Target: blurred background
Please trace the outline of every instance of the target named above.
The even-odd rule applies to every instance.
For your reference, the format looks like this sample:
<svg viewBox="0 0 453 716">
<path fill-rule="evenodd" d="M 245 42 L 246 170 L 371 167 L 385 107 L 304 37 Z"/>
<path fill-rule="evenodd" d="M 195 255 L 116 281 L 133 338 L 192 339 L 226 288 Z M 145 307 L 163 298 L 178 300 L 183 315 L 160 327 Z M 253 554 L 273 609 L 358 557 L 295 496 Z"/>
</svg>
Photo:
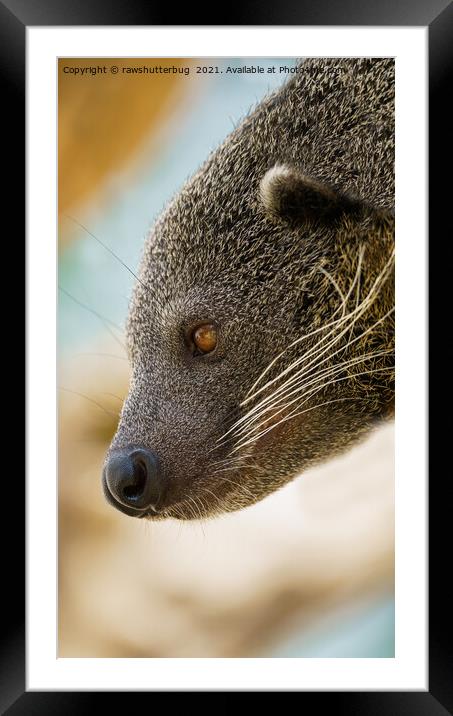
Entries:
<svg viewBox="0 0 453 716">
<path fill-rule="evenodd" d="M 286 79 L 279 66 L 294 67 L 293 59 L 82 59 L 59 60 L 59 521 L 59 657 L 394 657 L 394 426 L 383 426 L 347 455 L 308 472 L 257 505 L 212 521 L 184 523 L 175 521 L 153 524 L 125 517 L 104 502 L 100 479 L 104 453 L 113 435 L 129 378 L 122 331 L 134 277 L 97 239 L 114 251 L 135 273 L 148 228 L 168 200 L 251 107 Z M 274 74 L 195 74 L 195 66 L 239 67 L 250 64 L 278 68 Z M 122 67 L 191 67 L 190 73 L 148 74 L 122 73 Z M 75 74 L 76 68 L 106 67 L 106 72 Z"/>
</svg>

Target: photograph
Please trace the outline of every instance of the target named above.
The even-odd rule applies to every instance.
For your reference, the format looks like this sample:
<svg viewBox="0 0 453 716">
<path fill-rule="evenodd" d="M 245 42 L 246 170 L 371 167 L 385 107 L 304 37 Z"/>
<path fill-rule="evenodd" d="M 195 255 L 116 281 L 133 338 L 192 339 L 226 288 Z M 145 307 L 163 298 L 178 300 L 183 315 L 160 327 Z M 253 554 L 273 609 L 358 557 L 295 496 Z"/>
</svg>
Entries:
<svg viewBox="0 0 453 716">
<path fill-rule="evenodd" d="M 395 307 L 395 80 L 394 56 L 227 57 L 59 56 L 57 60 L 58 226 L 57 370 L 58 422 L 58 659 L 75 658 L 395 658 L 395 337 Z"/>
</svg>

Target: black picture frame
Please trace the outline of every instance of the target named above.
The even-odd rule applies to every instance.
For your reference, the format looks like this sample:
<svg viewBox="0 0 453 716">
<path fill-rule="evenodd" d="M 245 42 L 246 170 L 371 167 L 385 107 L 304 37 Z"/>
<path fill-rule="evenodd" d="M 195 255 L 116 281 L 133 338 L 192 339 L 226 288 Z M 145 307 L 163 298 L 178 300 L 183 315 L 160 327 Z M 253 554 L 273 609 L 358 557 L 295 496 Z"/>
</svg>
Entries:
<svg viewBox="0 0 453 716">
<path fill-rule="evenodd" d="M 27 26 L 108 25 L 172 25 L 177 11 L 178 25 L 214 25 L 425 26 L 429 28 L 429 318 L 430 347 L 429 352 L 429 449 L 429 546 L 430 568 L 429 599 L 429 692 L 297 692 L 302 708 L 315 704 L 336 714 L 368 716 L 380 715 L 441 716 L 453 712 L 453 640 L 451 636 L 451 611 L 453 603 L 453 589 L 451 585 L 451 513 L 453 492 L 449 456 L 445 449 L 451 436 L 451 407 L 453 399 L 448 373 L 448 355 L 444 350 L 450 332 L 444 306 L 451 306 L 451 179 L 451 112 L 448 108 L 451 91 L 450 72 L 453 66 L 453 3 L 440 0 L 377 2 L 373 0 L 344 0 L 336 3 L 332 0 L 282 0 L 278 2 L 245 0 L 231 8 L 231 4 L 220 6 L 216 21 L 206 22 L 206 10 L 194 4 L 177 10 L 169 4 L 152 4 L 143 0 L 90 0 L 3 0 L 0 4 L 0 55 L 3 102 L 3 142 L 14 147 L 14 161 L 8 165 L 9 196 L 7 213 L 14 218 L 14 229 L 19 250 L 18 217 L 25 216 L 24 183 L 25 151 L 25 32 Z M 75 714 L 99 707 L 106 697 L 113 696 L 116 707 L 131 709 L 131 692 L 33 692 L 25 690 L 25 579 L 23 565 L 25 553 L 25 509 L 17 509 L 14 514 L 4 542 L 2 573 L 3 589 L 0 689 L 0 711 L 15 716 L 21 714 Z M 16 463 L 14 467 L 16 504 L 25 506 L 25 482 L 20 482 Z M 231 702 L 232 692 L 216 697 L 215 710 L 226 710 Z M 5 317 L 4 332 L 17 326 L 18 312 Z M 144 698 L 148 707 L 153 708 L 155 694 L 134 692 L 133 705 L 137 696 Z"/>
</svg>

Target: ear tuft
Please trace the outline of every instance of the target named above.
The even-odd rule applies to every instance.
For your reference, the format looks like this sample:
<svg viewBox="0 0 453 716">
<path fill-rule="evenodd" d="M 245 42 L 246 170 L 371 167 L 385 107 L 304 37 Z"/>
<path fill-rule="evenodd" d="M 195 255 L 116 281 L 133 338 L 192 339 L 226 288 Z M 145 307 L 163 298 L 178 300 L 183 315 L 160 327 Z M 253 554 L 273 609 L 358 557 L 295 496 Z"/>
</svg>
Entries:
<svg viewBox="0 0 453 716">
<path fill-rule="evenodd" d="M 324 184 L 305 175 L 297 169 L 285 164 L 277 164 L 268 170 L 261 180 L 259 191 L 261 201 L 267 214 L 272 218 L 298 223 L 307 220 L 324 221 L 333 219 L 352 207 L 353 203 L 348 199 Z"/>
</svg>

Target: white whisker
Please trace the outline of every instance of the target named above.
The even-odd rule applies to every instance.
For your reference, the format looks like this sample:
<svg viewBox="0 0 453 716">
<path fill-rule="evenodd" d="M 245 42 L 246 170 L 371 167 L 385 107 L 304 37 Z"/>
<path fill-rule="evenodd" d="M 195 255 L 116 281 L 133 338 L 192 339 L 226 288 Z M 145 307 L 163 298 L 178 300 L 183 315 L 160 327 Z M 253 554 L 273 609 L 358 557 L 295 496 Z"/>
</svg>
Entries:
<svg viewBox="0 0 453 716">
<path fill-rule="evenodd" d="M 283 385 L 278 388 L 269 396 L 263 399 L 234 424 L 222 437 L 218 439 L 217 444 L 222 439 L 232 432 L 258 412 L 265 406 L 272 402 L 279 395 L 285 392 L 294 383 L 299 380 L 301 376 L 300 371 L 287 380 Z M 389 312 L 353 340 L 349 341 L 348 345 L 352 345 L 376 328 L 381 323 L 393 313 L 394 307 Z M 308 368 L 315 364 L 319 367 L 344 350 L 340 348 L 332 354 L 330 354 L 319 363 L 315 359 L 308 363 L 303 372 L 306 373 Z M 319 357 L 326 354 L 330 348 L 334 346 L 348 330 L 348 325 L 340 334 L 319 352 Z M 297 359 L 285 373 L 293 366 L 301 363 L 301 359 Z"/>
<path fill-rule="evenodd" d="M 364 300 L 357 308 L 345 317 L 333 322 L 335 324 L 344 322 L 356 314 L 352 323 L 348 326 L 330 343 L 323 347 L 321 354 L 322 355 L 347 332 L 349 328 L 353 326 L 357 321 L 369 307 L 376 297 L 378 292 L 376 288 L 378 281 L 384 274 L 385 270 L 389 268 L 390 259 L 386 264 L 383 270 L 378 276 Z M 321 350 L 318 346 L 333 334 L 333 329 L 328 335 L 323 338 L 309 351 L 295 361 L 283 371 L 275 378 L 268 382 L 252 395 L 246 398 L 240 405 L 243 406 L 264 390 L 277 381 L 299 364 L 304 362 L 311 356 L 317 356 Z M 291 346 L 295 345 L 300 339 L 291 343 Z"/>
<path fill-rule="evenodd" d="M 257 441 L 261 437 L 282 423 L 289 419 L 289 416 L 286 416 L 276 423 L 270 426 L 259 434 L 254 436 L 245 442 L 243 442 L 233 448 L 232 453 L 233 453 L 252 443 Z M 384 367 L 358 373 L 353 376 L 358 377 L 363 375 L 388 371 L 392 371 L 393 367 Z M 346 380 L 350 380 L 352 376 L 348 376 L 331 381 L 317 389 L 310 392 L 316 393 L 328 386 Z M 291 416 L 291 418 L 313 409 L 311 408 Z M 288 407 L 299 399 L 295 399 L 285 407 Z M 307 402 L 308 398 L 302 402 L 301 405 Z M 325 404 L 321 404 L 313 407 L 318 407 Z"/>
<path fill-rule="evenodd" d="M 308 333 L 300 337 L 294 341 L 285 349 L 272 360 L 266 368 L 260 375 L 248 392 L 245 399 L 240 405 L 243 405 L 253 399 L 254 395 L 250 395 L 265 375 L 286 352 L 299 343 L 323 331 L 332 326 L 334 326 L 345 318 L 345 311 L 347 302 L 358 279 L 362 258 L 366 247 L 361 246 L 359 252 L 358 267 L 353 281 L 345 298 L 340 290 L 344 302 L 332 313 L 332 319 L 341 309 L 342 313 L 342 317 Z"/>
<path fill-rule="evenodd" d="M 341 363 L 329 367 L 317 374 L 311 380 L 296 387 L 289 392 L 287 391 L 281 394 L 279 398 L 265 407 L 260 412 L 256 414 L 236 431 L 235 435 L 241 435 L 252 424 L 263 415 L 267 412 L 270 412 L 280 405 L 283 400 L 286 400 L 293 395 L 299 394 L 307 388 L 322 381 L 326 378 L 346 370 L 367 360 L 371 360 L 392 353 L 392 350 L 384 350 L 357 357 Z M 270 419 L 268 418 L 263 422 L 267 422 Z M 348 377 L 352 378 L 354 375 Z"/>
</svg>

